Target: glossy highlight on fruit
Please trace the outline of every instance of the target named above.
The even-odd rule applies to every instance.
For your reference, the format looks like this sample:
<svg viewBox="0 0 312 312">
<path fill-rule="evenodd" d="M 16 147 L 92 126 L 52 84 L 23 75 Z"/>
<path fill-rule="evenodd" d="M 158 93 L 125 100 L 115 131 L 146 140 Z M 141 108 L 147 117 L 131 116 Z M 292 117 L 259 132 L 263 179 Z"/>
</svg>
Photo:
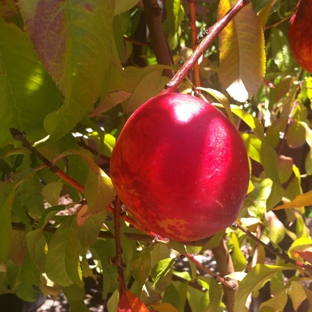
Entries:
<svg viewBox="0 0 312 312">
<path fill-rule="evenodd" d="M 288 36 L 289 40 L 290 48 L 294 57 L 300 66 L 304 69 L 311 73 L 312 73 L 312 29 L 311 25 L 312 7 L 312 0 L 299 0 L 297 5 L 296 10 L 290 20 L 288 32 Z"/>
<path fill-rule="evenodd" d="M 144 228 L 170 240 L 188 242 L 202 239 L 210 236 L 224 229 L 236 220 L 246 195 L 249 181 L 249 172 L 248 157 L 242 139 L 233 125 L 220 111 L 210 104 L 196 97 L 175 93 L 169 93 L 152 98 L 136 110 L 126 123 L 115 145 L 111 159 L 111 176 L 115 189 L 121 200 L 138 223 Z"/>
</svg>

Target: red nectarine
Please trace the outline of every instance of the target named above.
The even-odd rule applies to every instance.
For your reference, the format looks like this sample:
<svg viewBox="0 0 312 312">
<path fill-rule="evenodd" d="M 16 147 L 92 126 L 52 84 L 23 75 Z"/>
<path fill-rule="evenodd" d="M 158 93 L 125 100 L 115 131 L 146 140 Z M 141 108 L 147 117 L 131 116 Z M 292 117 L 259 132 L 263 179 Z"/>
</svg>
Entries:
<svg viewBox="0 0 312 312">
<path fill-rule="evenodd" d="M 311 73 L 312 73 L 312 30 L 311 26 L 310 19 L 312 15 L 312 0 L 300 0 L 297 5 L 296 10 L 290 20 L 288 34 L 289 42 L 292 53 L 294 57 L 300 66 L 304 69 Z"/>
<path fill-rule="evenodd" d="M 210 104 L 198 98 L 183 94 L 171 93 L 152 98 L 136 110 L 126 123 L 115 145 L 111 159 L 111 177 L 117 193 L 131 214 L 142 227 L 159 235 L 176 241 L 187 242 L 206 238 L 224 229 L 235 221 L 245 198 L 249 180 L 249 170 L 248 159 L 244 144 L 239 134 L 233 125 L 220 111 Z"/>
</svg>

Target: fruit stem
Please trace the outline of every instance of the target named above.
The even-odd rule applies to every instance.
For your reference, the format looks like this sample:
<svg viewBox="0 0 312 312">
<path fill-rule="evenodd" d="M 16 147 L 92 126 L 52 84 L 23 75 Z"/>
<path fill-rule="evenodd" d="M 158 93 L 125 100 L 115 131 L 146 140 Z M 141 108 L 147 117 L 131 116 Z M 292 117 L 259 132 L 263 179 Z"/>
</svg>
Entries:
<svg viewBox="0 0 312 312">
<path fill-rule="evenodd" d="M 223 18 L 218 21 L 212 26 L 209 28 L 209 32 L 203 39 L 190 57 L 186 61 L 170 81 L 170 82 L 166 84 L 165 88 L 161 94 L 165 94 L 167 93 L 174 92 L 180 83 L 197 62 L 200 57 L 205 51 L 212 43 L 213 41 L 218 35 L 227 25 L 243 7 L 250 3 L 250 0 L 238 0 L 236 4 L 229 10 Z"/>
</svg>

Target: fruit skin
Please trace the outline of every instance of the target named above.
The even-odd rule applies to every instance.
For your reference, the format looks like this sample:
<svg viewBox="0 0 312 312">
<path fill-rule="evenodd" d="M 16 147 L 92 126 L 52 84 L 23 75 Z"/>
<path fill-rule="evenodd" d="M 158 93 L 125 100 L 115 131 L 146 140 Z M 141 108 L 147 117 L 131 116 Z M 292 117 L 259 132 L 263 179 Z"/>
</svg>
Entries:
<svg viewBox="0 0 312 312">
<path fill-rule="evenodd" d="M 312 73 L 312 30 L 311 26 L 312 6 L 312 0 L 300 0 L 297 5 L 295 12 L 291 18 L 289 23 L 288 36 L 289 40 L 290 48 L 294 57 L 299 65 L 304 69 L 311 73 Z"/>
<path fill-rule="evenodd" d="M 115 145 L 111 159 L 111 178 L 118 195 L 136 221 L 146 229 L 166 238 L 183 242 L 188 242 L 202 239 L 210 236 L 224 229 L 235 221 L 242 205 L 247 191 L 249 180 L 249 170 L 248 157 L 242 140 L 238 132 L 228 119 L 212 105 L 192 96 L 174 93 L 170 93 L 152 98 L 136 110 L 126 123 Z"/>
</svg>

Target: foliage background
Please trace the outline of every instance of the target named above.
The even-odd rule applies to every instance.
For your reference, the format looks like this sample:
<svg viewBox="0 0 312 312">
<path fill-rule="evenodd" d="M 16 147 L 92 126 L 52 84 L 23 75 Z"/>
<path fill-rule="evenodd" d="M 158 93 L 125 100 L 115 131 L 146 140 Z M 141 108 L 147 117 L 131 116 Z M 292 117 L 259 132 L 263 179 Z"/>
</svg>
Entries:
<svg viewBox="0 0 312 312">
<path fill-rule="evenodd" d="M 169 80 L 170 70 L 178 70 L 190 54 L 192 45 L 189 18 L 189 2 L 177 0 L 158 1 L 166 6 L 158 12 L 167 12 L 160 16 L 166 44 L 157 47 L 151 26 L 146 32 L 143 3 L 133 0 L 42 1 L 6 0 L 0 2 L 0 156 L 1 181 L 0 186 L 0 293 L 14 293 L 25 301 L 35 301 L 35 284 L 44 295 L 57 296 L 61 290 L 65 293 L 73 311 L 88 311 L 84 303 L 84 277 L 103 278 L 102 300 L 108 300 L 108 311 L 116 311 L 119 301 L 117 268 L 110 263 L 115 254 L 113 214 L 106 209 L 114 199 L 115 193 L 109 177 L 109 159 L 116 139 L 130 113 L 152 96 L 159 94 Z M 296 1 L 254 1 L 239 14 L 204 53 L 199 65 L 202 94 L 211 102 L 217 103 L 234 121 L 246 145 L 252 168 L 250 188 L 238 222 L 271 247 L 299 262 L 309 262 L 311 239 L 304 219 L 309 216 L 312 163 L 311 151 L 312 137 L 310 126 L 311 110 L 311 76 L 297 65 L 289 49 L 287 33 L 289 19 L 296 7 Z M 225 308 L 222 300 L 223 288 L 215 280 L 197 273 L 194 263 L 190 260 L 191 274 L 174 271 L 174 258 L 169 248 L 176 250 L 176 255 L 202 254 L 218 245 L 224 232 L 200 246 L 186 246 L 173 242 L 166 244 L 142 236 L 126 222 L 122 222 L 121 234 L 125 278 L 131 291 L 151 309 L 162 311 L 184 311 L 186 301 L 193 311 L 221 311 Z M 259 311 L 283 311 L 288 300 L 296 312 L 304 300 L 312 301 L 311 291 L 305 283 L 312 272 L 288 262 L 281 257 L 274 257 L 239 229 L 227 228 L 226 242 L 235 269 L 231 276 L 240 283 L 235 302 L 235 311 L 245 311 L 249 294 L 257 295 L 259 289 L 269 280 L 272 298 L 260 304 Z M 236 2 L 228 0 L 197 2 L 196 28 L 199 35 L 217 21 Z M 28 140 L 46 157 L 80 185 L 78 189 L 47 169 L 37 157 L 11 136 L 10 127 L 26 132 Z M 179 85 L 179 92 L 191 91 L 193 76 Z M 147 17 L 154 11 L 143 0 Z M 131 297 L 126 299 L 130 307 L 135 299 Z M 94 262 L 90 265 L 87 256 L 91 254 Z M 286 280 L 284 274 L 288 271 L 293 273 Z M 206 291 L 200 291 L 194 284 L 204 287 Z M 68 201 L 59 201 L 66 194 Z"/>
</svg>

